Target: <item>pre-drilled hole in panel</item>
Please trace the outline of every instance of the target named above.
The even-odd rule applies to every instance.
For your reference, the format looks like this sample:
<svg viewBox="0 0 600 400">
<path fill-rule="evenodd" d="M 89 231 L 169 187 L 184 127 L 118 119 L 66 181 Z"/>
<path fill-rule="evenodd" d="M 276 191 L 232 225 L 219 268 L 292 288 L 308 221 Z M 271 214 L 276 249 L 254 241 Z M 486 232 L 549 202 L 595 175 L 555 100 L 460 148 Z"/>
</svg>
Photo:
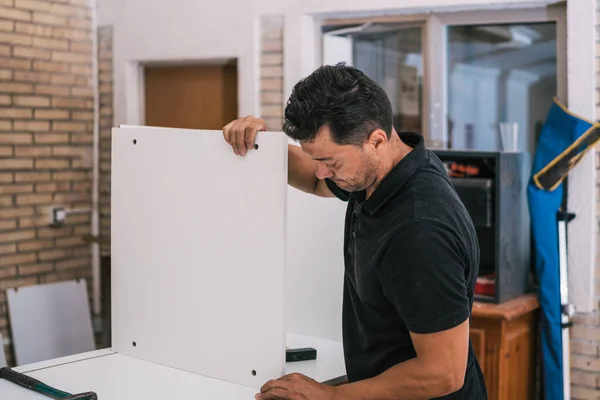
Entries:
<svg viewBox="0 0 600 400">
<path fill-rule="evenodd" d="M 137 144 L 137 140 L 135 139 L 133 139 L 133 143 L 134 145 Z"/>
<path fill-rule="evenodd" d="M 136 347 L 136 342 L 134 342 L 132 343 L 133 347 Z"/>
<path fill-rule="evenodd" d="M 252 370 L 252 375 L 255 376 L 257 375 L 255 374 L 257 374 L 255 370 Z"/>
<path fill-rule="evenodd" d="M 254 144 L 253 148 L 256 150 L 260 147 L 259 146 L 258 144 Z"/>
</svg>

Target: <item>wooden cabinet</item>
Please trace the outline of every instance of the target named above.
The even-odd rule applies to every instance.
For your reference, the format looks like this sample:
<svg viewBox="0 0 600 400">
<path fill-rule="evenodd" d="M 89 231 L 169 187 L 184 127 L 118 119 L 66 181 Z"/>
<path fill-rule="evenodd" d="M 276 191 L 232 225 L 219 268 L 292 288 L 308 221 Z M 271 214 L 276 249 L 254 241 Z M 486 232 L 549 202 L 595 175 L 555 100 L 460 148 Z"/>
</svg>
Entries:
<svg viewBox="0 0 600 400">
<path fill-rule="evenodd" d="M 536 343 L 537 311 L 539 307 L 537 295 L 529 294 L 501 304 L 494 304 L 475 302 L 473 306 L 470 334 L 474 348 L 485 378 L 489 396 L 489 400 L 526 400 L 534 398 L 536 377 Z"/>
</svg>

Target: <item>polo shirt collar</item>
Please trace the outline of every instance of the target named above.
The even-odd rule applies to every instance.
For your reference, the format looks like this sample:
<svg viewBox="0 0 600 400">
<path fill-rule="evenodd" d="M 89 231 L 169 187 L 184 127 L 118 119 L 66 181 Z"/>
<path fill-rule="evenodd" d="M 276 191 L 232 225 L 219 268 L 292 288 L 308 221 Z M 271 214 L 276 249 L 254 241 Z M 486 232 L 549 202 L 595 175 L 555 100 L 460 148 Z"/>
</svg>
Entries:
<svg viewBox="0 0 600 400">
<path fill-rule="evenodd" d="M 419 134 L 411 132 L 402 132 L 398 134 L 402 141 L 415 149 L 406 156 L 385 176 L 376 189 L 368 199 L 364 201 L 365 195 L 364 191 L 356 193 L 356 197 L 362 204 L 363 210 L 369 214 L 373 214 L 381 207 L 395 194 L 401 189 L 403 185 L 415 172 L 422 164 L 427 157 L 423 136 Z"/>
</svg>

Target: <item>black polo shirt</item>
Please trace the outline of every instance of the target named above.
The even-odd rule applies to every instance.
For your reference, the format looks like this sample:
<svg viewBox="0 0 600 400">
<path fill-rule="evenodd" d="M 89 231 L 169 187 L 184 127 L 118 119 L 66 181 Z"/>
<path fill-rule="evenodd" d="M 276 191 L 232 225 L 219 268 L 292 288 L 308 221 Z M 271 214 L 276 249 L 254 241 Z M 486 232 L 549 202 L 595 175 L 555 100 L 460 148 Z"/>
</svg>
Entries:
<svg viewBox="0 0 600 400">
<path fill-rule="evenodd" d="M 391 170 L 371 196 L 365 200 L 365 192 L 348 193 L 327 179 L 327 185 L 336 196 L 348 203 L 346 215 L 344 244 L 345 272 L 343 308 L 343 340 L 348 381 L 356 381 L 376 376 L 396 364 L 416 356 L 409 333 L 433 333 L 457 326 L 470 317 L 479 262 L 478 240 L 470 216 L 452 186 L 443 165 L 434 153 L 425 148 L 422 136 L 415 133 L 400 133 L 400 138 L 414 149 Z M 447 399 L 486 399 L 485 382 L 470 344 L 464 387 L 459 392 L 442 398 Z"/>
</svg>

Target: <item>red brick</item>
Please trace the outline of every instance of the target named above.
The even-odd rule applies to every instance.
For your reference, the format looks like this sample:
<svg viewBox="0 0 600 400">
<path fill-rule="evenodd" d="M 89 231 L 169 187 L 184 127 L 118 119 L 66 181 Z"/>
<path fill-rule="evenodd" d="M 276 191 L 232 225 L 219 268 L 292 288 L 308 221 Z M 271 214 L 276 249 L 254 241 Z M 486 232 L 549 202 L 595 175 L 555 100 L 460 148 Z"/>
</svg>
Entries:
<svg viewBox="0 0 600 400">
<path fill-rule="evenodd" d="M 93 108 L 93 102 L 84 99 L 73 97 L 54 97 L 52 100 L 52 106 L 60 108 Z"/>
<path fill-rule="evenodd" d="M 0 159 L 0 169 L 24 169 L 33 168 L 33 160 L 26 158 L 22 159 L 12 158 L 14 159 Z"/>
<path fill-rule="evenodd" d="M 52 61 L 35 60 L 33 63 L 33 69 L 37 71 L 51 72 L 56 73 L 68 73 L 69 68 L 67 64 L 59 63 Z"/>
<path fill-rule="evenodd" d="M 13 146 L 0 146 L 0 157 L 9 157 L 14 156 Z"/>
<path fill-rule="evenodd" d="M 13 55 L 21 58 L 38 59 L 47 60 L 51 58 L 51 51 L 43 49 L 38 48 L 24 47 L 19 47 L 15 46 L 13 49 Z"/>
<path fill-rule="evenodd" d="M 90 260 L 89 256 L 84 258 L 74 258 L 62 261 L 60 261 L 56 262 L 56 268 L 59 269 L 69 269 L 86 267 L 90 265 Z"/>
<path fill-rule="evenodd" d="M 17 21 L 15 27 L 16 32 L 22 33 L 34 36 L 44 36 L 48 37 L 52 36 L 52 27 L 43 25 Z"/>
<path fill-rule="evenodd" d="M 16 149 L 16 155 L 19 156 L 30 157 L 47 156 L 51 156 L 51 148 L 46 146 L 45 147 L 39 146 L 18 146 Z"/>
<path fill-rule="evenodd" d="M 32 142 L 32 135 L 25 133 L 5 133 L 0 135 L 0 144 L 27 144 Z"/>
<path fill-rule="evenodd" d="M 4 196 L 0 196 L 0 207 L 5 208 L 5 207 L 9 207 L 13 205 L 13 196 L 11 195 L 2 195 Z"/>
<path fill-rule="evenodd" d="M 52 272 L 54 268 L 53 264 L 46 263 L 44 264 L 34 264 L 22 265 L 18 266 L 18 271 L 21 276 L 33 275 Z"/>
<path fill-rule="evenodd" d="M 0 7 L 0 16 L 5 19 L 24 21 L 31 21 L 32 17 L 31 12 L 17 9 L 14 8 Z"/>
<path fill-rule="evenodd" d="M 12 70 L 2 69 L 0 71 L 0 80 L 13 80 L 13 72 Z"/>
<path fill-rule="evenodd" d="M 89 54 L 88 55 L 92 53 L 92 45 L 90 41 L 80 41 L 82 42 L 77 41 L 77 42 L 74 41 L 70 43 L 70 50 L 74 52 Z M 80 32 L 82 31 L 78 31 L 76 32 Z"/>
<path fill-rule="evenodd" d="M 0 31 L 11 32 L 14 30 L 15 26 L 15 22 L 10 20 L 0 20 Z M 1 13 L 1 9 L 0 11 Z"/>
<path fill-rule="evenodd" d="M 15 173 L 15 182 L 36 182 L 51 181 L 51 172 L 41 172 L 37 171 L 35 172 L 19 172 Z"/>
<path fill-rule="evenodd" d="M 63 120 L 69 118 L 69 110 L 45 109 L 35 109 L 35 119 L 48 119 L 52 120 L 53 119 Z"/>
<path fill-rule="evenodd" d="M 0 118 L 19 119 L 28 119 L 32 117 L 33 113 L 33 109 L 21 108 L 0 108 Z M 0 87 L 2 86 L 0 83 Z"/>
<path fill-rule="evenodd" d="M 36 85 L 35 89 L 35 93 L 38 94 L 63 95 L 69 95 L 70 91 L 69 87 L 60 86 L 52 85 Z"/>
<path fill-rule="evenodd" d="M 88 175 L 84 172 L 80 171 L 62 171 L 58 172 L 58 171 L 53 173 L 53 180 L 58 181 L 79 181 L 86 180 Z"/>
<path fill-rule="evenodd" d="M 52 201 L 52 195 L 43 193 L 37 193 L 33 194 L 25 194 L 16 196 L 16 201 L 17 205 L 30 205 L 47 204 Z"/>
<path fill-rule="evenodd" d="M 0 92 L 5 93 L 25 93 L 30 92 L 33 90 L 33 86 L 30 84 L 23 83 L 7 82 L 0 82 Z"/>
<path fill-rule="evenodd" d="M 38 255 L 40 260 L 44 261 L 61 259 L 66 257 L 69 255 L 67 251 L 63 249 L 52 249 L 50 250 L 40 251 Z"/>
<path fill-rule="evenodd" d="M 31 120 L 27 121 L 14 121 L 14 129 L 21 131 L 33 131 L 37 132 L 42 131 L 48 131 L 50 128 L 50 124 L 46 121 L 38 121 Z"/>
<path fill-rule="evenodd" d="M 23 264 L 33 262 L 37 259 L 35 253 L 24 253 L 20 254 L 11 255 L 0 257 L 0 266 L 7 266 Z"/>
<path fill-rule="evenodd" d="M 37 284 L 37 277 L 28 277 L 26 278 L 20 278 L 8 279 L 0 280 L 0 290 L 5 290 L 11 288 L 16 288 L 30 286 Z"/>
<path fill-rule="evenodd" d="M 45 240 L 39 240 L 22 242 L 17 245 L 20 252 L 35 251 L 45 249 L 50 249 L 54 248 L 54 242 L 50 238 Z M 30 225 L 35 225 L 34 223 Z"/>
<path fill-rule="evenodd" d="M 33 12 L 33 19 L 34 23 L 38 23 L 42 24 L 58 26 L 63 26 L 68 24 L 68 19 L 67 17 L 51 14 L 47 14 L 39 12 Z"/>
<path fill-rule="evenodd" d="M 50 12 L 52 9 L 52 3 L 48 1 L 32 0 L 15 0 L 15 7 L 27 10 L 36 11 Z"/>
<path fill-rule="evenodd" d="M 24 216 L 30 216 L 34 214 L 34 212 L 33 208 L 29 207 L 7 207 L 5 208 L 1 208 L 0 211 L 0 218 L 12 218 Z"/>
<path fill-rule="evenodd" d="M 67 247 L 71 246 L 80 245 L 84 243 L 81 237 L 75 236 L 71 237 L 69 237 L 56 239 L 56 246 L 61 247 Z"/>
<path fill-rule="evenodd" d="M 4 255 L 9 254 L 16 253 L 17 249 L 17 245 L 15 244 L 0 244 L 0 255 Z"/>
<path fill-rule="evenodd" d="M 0 242 L 16 242 L 24 240 L 33 239 L 35 236 L 35 230 L 17 230 L 9 232 L 0 232 Z"/>
<path fill-rule="evenodd" d="M 17 228 L 17 221 L 15 220 L 0 220 L 0 231 L 3 230 L 12 230 Z M 0 261 L 2 258 L 3 257 L 0 257 Z M 0 262 L 1 264 L 1 260 Z"/>
<path fill-rule="evenodd" d="M 50 83 L 52 74 L 45 72 L 23 71 L 14 71 L 14 77 L 15 81 L 19 81 L 37 83 Z"/>
<path fill-rule="evenodd" d="M 0 185 L 0 194 L 9 194 L 24 193 L 28 193 L 32 191 L 33 189 L 33 185 L 29 184 L 14 184 L 10 185 Z"/>
<path fill-rule="evenodd" d="M 12 266 L 8 267 L 4 267 L 0 268 L 0 281 L 5 280 L 9 280 L 6 278 L 11 278 L 16 276 L 17 275 L 17 271 L 16 267 Z"/>
<path fill-rule="evenodd" d="M 69 135 L 65 133 L 35 133 L 35 143 L 42 144 L 53 144 L 57 143 L 60 144 L 68 142 L 69 138 Z"/>
<path fill-rule="evenodd" d="M 50 98 L 43 96 L 14 96 L 14 101 L 15 105 L 35 107 L 36 106 L 50 106 Z"/>
<path fill-rule="evenodd" d="M 49 159 L 35 159 L 35 169 L 65 169 L 69 168 L 69 160 L 47 158 Z"/>
<path fill-rule="evenodd" d="M 93 91 L 92 87 L 72 87 L 70 93 L 74 96 L 90 97 L 93 96 Z"/>
<path fill-rule="evenodd" d="M 82 122 L 53 122 L 52 125 L 52 130 L 54 131 L 75 132 L 82 131 L 86 129 L 86 124 Z"/>
<path fill-rule="evenodd" d="M 32 64 L 32 60 L 0 57 L 0 68 L 27 70 L 31 69 Z"/>
<path fill-rule="evenodd" d="M 10 183 L 14 181 L 14 174 L 10 172 L 0 172 L 0 183 Z"/>
</svg>

